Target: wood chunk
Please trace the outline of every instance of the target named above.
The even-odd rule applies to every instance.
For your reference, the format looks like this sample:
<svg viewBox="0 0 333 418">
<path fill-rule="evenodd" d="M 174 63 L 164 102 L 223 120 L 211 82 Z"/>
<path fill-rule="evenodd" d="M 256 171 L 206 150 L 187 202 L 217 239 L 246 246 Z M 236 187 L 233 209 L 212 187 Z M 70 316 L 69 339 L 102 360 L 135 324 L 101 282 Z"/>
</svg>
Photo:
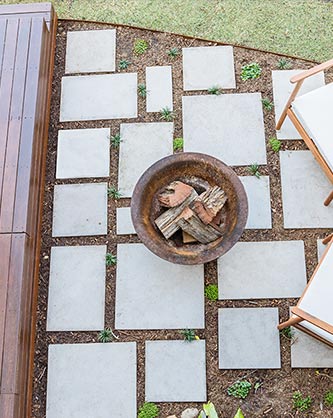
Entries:
<svg viewBox="0 0 333 418">
<path fill-rule="evenodd" d="M 222 236 L 222 233 L 210 225 L 205 225 L 196 214 L 192 210 L 192 216 L 188 217 L 188 212 L 186 217 L 181 217 L 177 220 L 178 224 L 182 229 L 184 231 L 195 238 L 195 239 L 201 243 L 206 244 L 211 242 Z"/>
<path fill-rule="evenodd" d="M 215 187 L 211 187 L 204 192 L 192 203 L 191 207 L 204 224 L 210 224 L 227 201 L 227 197 L 224 191 L 218 186 L 213 186 Z"/>
<path fill-rule="evenodd" d="M 183 243 L 185 244 L 197 242 L 197 240 L 193 237 L 183 230 L 182 229 L 182 233 Z"/>
<path fill-rule="evenodd" d="M 174 181 L 167 186 L 163 193 L 158 196 L 159 201 L 163 206 L 172 208 L 179 205 L 184 202 L 185 199 L 189 197 L 194 189 L 190 186 L 182 182 L 178 181 Z"/>
</svg>

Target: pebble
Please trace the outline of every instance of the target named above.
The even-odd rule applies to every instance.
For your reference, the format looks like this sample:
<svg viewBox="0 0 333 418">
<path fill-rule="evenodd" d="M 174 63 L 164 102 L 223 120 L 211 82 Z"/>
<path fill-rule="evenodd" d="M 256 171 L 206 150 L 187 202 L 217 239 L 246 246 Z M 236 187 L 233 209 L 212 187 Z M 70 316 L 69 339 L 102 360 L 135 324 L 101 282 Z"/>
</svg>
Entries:
<svg viewBox="0 0 333 418">
<path fill-rule="evenodd" d="M 199 414 L 199 410 L 196 408 L 188 408 L 184 410 L 181 415 L 181 418 L 197 418 Z"/>
</svg>

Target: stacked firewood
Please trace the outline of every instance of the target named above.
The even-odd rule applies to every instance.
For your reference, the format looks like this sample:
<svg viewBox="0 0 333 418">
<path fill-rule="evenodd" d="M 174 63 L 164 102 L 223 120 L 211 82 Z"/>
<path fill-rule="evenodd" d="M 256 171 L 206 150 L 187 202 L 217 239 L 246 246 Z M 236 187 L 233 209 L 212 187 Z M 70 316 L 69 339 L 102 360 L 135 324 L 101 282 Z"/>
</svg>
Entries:
<svg viewBox="0 0 333 418">
<path fill-rule="evenodd" d="M 184 243 L 193 242 L 199 242 L 205 244 L 212 242 L 223 235 L 223 230 L 221 226 L 221 215 L 222 209 L 227 200 L 225 192 L 218 186 L 209 187 L 204 192 L 199 195 L 194 188 L 180 181 L 174 181 L 167 186 L 163 192 L 157 197 L 162 207 L 169 208 L 155 220 L 157 226 L 167 240 L 180 229 L 182 230 Z"/>
</svg>

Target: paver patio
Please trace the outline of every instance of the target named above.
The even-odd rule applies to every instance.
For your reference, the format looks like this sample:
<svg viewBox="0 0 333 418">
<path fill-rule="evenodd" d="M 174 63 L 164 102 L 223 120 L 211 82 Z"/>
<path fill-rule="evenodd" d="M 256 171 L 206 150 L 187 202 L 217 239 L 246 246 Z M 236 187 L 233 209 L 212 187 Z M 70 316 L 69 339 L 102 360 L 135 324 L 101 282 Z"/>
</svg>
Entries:
<svg viewBox="0 0 333 418">
<path fill-rule="evenodd" d="M 173 103 L 172 80 L 172 66 L 155 66 L 153 67 L 146 67 L 146 90 L 147 88 L 146 106 L 147 112 L 159 112 L 161 109 L 166 108 L 173 110 Z"/>
</svg>

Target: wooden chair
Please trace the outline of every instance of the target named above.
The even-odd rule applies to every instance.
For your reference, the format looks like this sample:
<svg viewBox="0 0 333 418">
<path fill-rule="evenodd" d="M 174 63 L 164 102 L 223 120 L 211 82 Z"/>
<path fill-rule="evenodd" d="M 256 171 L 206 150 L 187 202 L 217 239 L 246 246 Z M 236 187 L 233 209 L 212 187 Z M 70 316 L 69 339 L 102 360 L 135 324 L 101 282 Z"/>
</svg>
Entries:
<svg viewBox="0 0 333 418">
<path fill-rule="evenodd" d="M 332 305 L 333 285 L 333 235 L 320 261 L 296 306 L 291 309 L 292 315 L 289 320 L 278 325 L 279 330 L 283 329 L 289 326 L 293 326 L 303 331 L 317 339 L 327 344 L 333 348 L 333 309 Z"/>
<path fill-rule="evenodd" d="M 333 183 L 333 114 L 332 110 L 333 106 L 333 82 L 303 95 L 296 97 L 305 79 L 320 72 L 328 69 L 333 66 L 333 59 L 293 76 L 289 81 L 296 84 L 277 123 L 276 128 L 279 131 L 287 115 L 316 159 L 323 169 L 329 180 Z M 329 205 L 333 199 L 333 190 L 324 202 L 325 206 Z"/>
</svg>

